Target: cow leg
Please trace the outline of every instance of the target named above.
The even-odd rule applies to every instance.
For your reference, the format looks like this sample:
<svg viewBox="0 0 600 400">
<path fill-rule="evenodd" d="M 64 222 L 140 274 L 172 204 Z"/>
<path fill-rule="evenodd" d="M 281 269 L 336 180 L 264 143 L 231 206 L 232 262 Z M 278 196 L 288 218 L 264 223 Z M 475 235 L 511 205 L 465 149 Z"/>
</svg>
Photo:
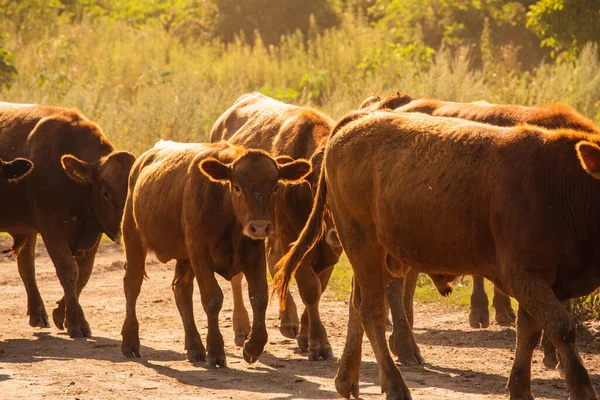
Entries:
<svg viewBox="0 0 600 400">
<path fill-rule="evenodd" d="M 392 277 L 386 286 L 386 296 L 390 306 L 393 323 L 393 331 L 389 339 L 389 345 L 393 354 L 398 357 L 398 361 L 405 365 L 409 365 L 422 364 L 424 361 L 414 337 L 410 323 L 407 317 L 404 302 L 405 293 L 404 295 L 406 275 L 402 277 Z"/>
<path fill-rule="evenodd" d="M 572 400 L 598 400 L 597 395 L 591 384 L 589 375 L 581 360 L 576 344 L 576 327 L 571 315 L 556 297 L 547 283 L 539 280 L 534 276 L 526 276 L 522 277 L 515 277 L 515 282 L 527 282 L 514 288 L 516 297 L 519 301 L 519 309 L 524 308 L 534 320 L 541 324 L 546 334 L 555 346 L 559 353 L 560 359 L 564 365 L 567 384 Z M 514 373 L 517 382 L 522 385 L 529 384 L 527 372 L 519 369 L 517 364 L 517 370 L 511 373 L 511 380 Z M 516 329 L 519 329 L 520 322 L 518 320 Z"/>
<path fill-rule="evenodd" d="M 516 319 L 516 315 L 514 309 L 512 308 L 511 301 L 510 297 L 505 294 L 498 289 L 494 285 L 494 294 L 492 304 L 495 309 L 495 319 L 498 324 L 502 325 L 506 325 L 514 323 Z"/>
<path fill-rule="evenodd" d="M 87 337 L 91 336 L 91 330 L 88 323 L 85 318 L 82 308 L 78 301 L 77 282 L 79 279 L 79 267 L 71 251 L 68 238 L 62 227 L 63 222 L 59 220 L 44 220 L 44 218 L 37 219 L 45 222 L 41 225 L 40 233 L 48 251 L 50 257 L 56 269 L 57 275 L 64 291 L 66 307 L 66 319 L 67 331 L 70 336 L 74 338 L 79 337 Z M 43 216 L 43 210 L 39 210 Z"/>
<path fill-rule="evenodd" d="M 414 295 L 416 288 L 419 272 L 411 268 L 408 272 L 404 278 L 404 306 L 406 314 L 406 317 L 412 330 L 414 323 L 414 310 L 413 306 L 414 300 Z"/>
<path fill-rule="evenodd" d="M 308 312 L 306 306 L 301 316 L 300 331 L 297 337 L 297 343 L 299 348 L 303 351 L 308 351 L 309 343 L 309 338 L 310 324 Z M 318 275 L 319 280 L 321 283 L 321 295 L 326 288 L 333 270 L 333 266 L 322 270 Z"/>
<path fill-rule="evenodd" d="M 379 244 L 369 243 L 369 238 L 375 237 L 375 232 L 360 232 L 360 228 L 355 224 L 349 239 L 339 230 L 341 241 L 349 246 L 344 246 L 353 269 L 361 294 L 361 302 L 359 310 L 361 322 L 373 349 L 379 370 L 382 392 L 386 394 L 388 399 L 403 400 L 411 398 L 409 391 L 398 368 L 391 357 L 386 338 L 385 289 L 387 279 L 386 252 Z"/>
<path fill-rule="evenodd" d="M 364 330 L 361 323 L 358 310 L 361 302 L 360 290 L 353 276 L 352 287 L 348 306 L 349 310 L 349 314 L 347 330 L 347 335 L 343 353 L 339 361 L 339 367 L 335 379 L 335 386 L 339 395 L 345 398 L 350 398 L 351 395 L 358 399 L 359 393 L 360 367 Z"/>
<path fill-rule="evenodd" d="M 214 273 L 215 269 L 207 249 L 201 248 L 195 248 L 193 246 L 188 246 L 188 250 L 192 256 L 190 260 L 199 286 L 202 305 L 207 317 L 208 322 L 207 345 L 207 365 L 209 368 L 226 367 L 226 358 L 223 337 L 219 329 L 219 315 L 223 302 L 223 293 L 217 281 Z"/>
<path fill-rule="evenodd" d="M 538 344 L 541 336 L 541 326 L 527 313 L 523 307 L 519 307 L 518 311 L 517 330 L 517 346 L 513 365 L 507 386 L 510 393 L 510 400 L 533 400 L 530 384 L 531 380 L 531 364 L 533 352 L 535 348 Z"/>
<path fill-rule="evenodd" d="M 29 315 L 29 322 L 30 326 L 35 327 L 47 328 L 50 326 L 48 316 L 36 282 L 35 271 L 35 249 L 37 238 L 37 233 L 26 235 L 12 235 L 15 242 L 15 249 L 16 243 L 24 241 L 24 244 L 19 251 L 14 251 L 17 257 L 18 270 L 25 287 L 27 295 L 27 315 Z"/>
<path fill-rule="evenodd" d="M 308 351 L 309 345 L 309 334 L 310 326 L 308 312 L 307 308 L 305 307 L 300 319 L 300 330 L 296 338 L 299 349 L 303 351 Z"/>
<path fill-rule="evenodd" d="M 123 338 L 121 346 L 122 353 L 127 357 L 140 357 L 139 323 L 137 319 L 136 310 L 136 303 L 138 298 L 145 273 L 145 261 L 147 253 L 147 249 L 142 243 L 139 232 L 135 224 L 132 211 L 131 196 L 128 196 L 122 225 L 123 241 L 126 255 L 125 272 L 123 281 L 126 301 L 126 314 L 121 333 Z"/>
<path fill-rule="evenodd" d="M 546 367 L 550 369 L 554 369 L 557 367 L 558 363 L 557 353 L 556 349 L 552 343 L 552 342 L 544 332 L 542 339 L 541 345 L 544 353 L 543 362 Z"/>
<path fill-rule="evenodd" d="M 489 303 L 484 286 L 484 278 L 480 276 L 473 276 L 473 288 L 471 298 L 471 308 L 469 316 L 469 323 L 472 328 L 487 328 L 489 325 Z"/>
<path fill-rule="evenodd" d="M 196 325 L 193 310 L 193 297 L 194 273 L 188 260 L 178 260 L 176 265 L 174 278 L 172 284 L 172 288 L 174 292 L 176 304 L 184 325 L 185 337 L 185 347 L 187 358 L 190 362 L 206 361 L 206 351 Z"/>
<path fill-rule="evenodd" d="M 84 256 L 81 258 L 76 258 L 79 270 L 77 285 L 77 293 L 79 297 L 83 289 L 89 280 L 92 272 L 96 253 L 101 239 L 101 235 L 98 235 L 96 242 L 89 250 L 86 250 Z M 54 309 L 52 314 L 54 323 L 62 329 L 63 324 L 66 316 L 65 297 L 63 296 L 57 303 L 57 307 Z"/>
<path fill-rule="evenodd" d="M 295 275 L 301 297 L 305 306 L 308 316 L 309 334 L 308 357 L 310 361 L 316 361 L 321 358 L 326 359 L 333 359 L 333 353 L 324 327 L 320 318 L 319 309 L 320 298 L 322 292 L 321 281 L 309 263 L 304 262 L 298 269 Z"/>
<path fill-rule="evenodd" d="M 252 327 L 249 339 L 245 343 L 243 351 L 243 356 L 247 363 L 254 363 L 263 352 L 268 339 L 265 320 L 266 318 L 266 311 L 268 303 L 268 284 L 266 278 L 265 262 L 264 253 L 262 253 L 258 261 L 253 267 L 244 269 L 244 274 L 248 283 L 248 293 L 253 312 L 253 318 Z"/>
<path fill-rule="evenodd" d="M 564 366 L 556 349 L 552 342 L 544 332 L 542 339 L 542 346 L 544 353 L 543 363 L 547 368 L 552 369 L 557 369 L 562 376 L 564 376 Z M 572 304 L 571 300 L 565 300 L 563 304 L 568 313 L 572 316 Z"/>
<path fill-rule="evenodd" d="M 299 332 L 299 323 L 296 304 L 289 290 L 286 296 L 286 304 L 284 309 L 280 309 L 279 315 L 280 323 L 279 329 L 282 335 L 285 337 L 293 339 L 297 337 Z M 279 260 L 283 257 L 283 253 L 279 252 L 270 245 L 266 247 L 268 252 L 267 260 L 267 264 L 272 278 L 275 273 L 275 266 Z"/>
<path fill-rule="evenodd" d="M 233 296 L 233 301 L 234 305 L 233 312 L 233 328 L 235 336 L 234 338 L 235 346 L 242 347 L 251 330 L 249 316 L 244 304 L 242 292 L 242 284 L 243 274 L 241 273 L 234 276 L 231 280 L 231 285 Z"/>
</svg>

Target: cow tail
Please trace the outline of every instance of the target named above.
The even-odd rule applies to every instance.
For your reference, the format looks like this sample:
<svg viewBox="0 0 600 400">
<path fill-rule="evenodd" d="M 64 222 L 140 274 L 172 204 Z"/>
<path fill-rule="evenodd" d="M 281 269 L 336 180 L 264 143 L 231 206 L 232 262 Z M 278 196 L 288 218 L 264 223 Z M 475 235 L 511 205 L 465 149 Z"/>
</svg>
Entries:
<svg viewBox="0 0 600 400">
<path fill-rule="evenodd" d="M 276 274 L 273 279 L 274 288 L 273 292 L 279 291 L 280 303 L 280 309 L 285 308 L 285 304 L 290 282 L 293 275 L 302 262 L 308 252 L 312 249 L 323 234 L 325 227 L 325 223 L 324 219 L 326 211 L 327 187 L 325 176 L 325 169 L 323 164 L 320 174 L 316 194 L 311 213 L 307 222 L 300 234 L 298 238 L 293 244 L 290 250 L 279 261 L 275 267 Z"/>
<path fill-rule="evenodd" d="M 327 193 L 328 189 L 325 174 L 325 165 L 327 152 L 323 149 L 325 153 L 322 163 L 316 192 L 312 210 L 310 215 L 305 225 L 298 238 L 293 244 L 288 253 L 281 258 L 275 267 L 276 274 L 273 279 L 273 294 L 278 291 L 280 300 L 280 309 L 284 309 L 286 304 L 286 300 L 290 282 L 293 275 L 302 262 L 306 255 L 315 245 L 322 236 L 325 230 L 325 215 L 327 211 Z M 329 140 L 344 126 L 353 121 L 369 114 L 369 111 L 359 111 L 348 114 L 337 123 L 330 133 Z"/>
</svg>

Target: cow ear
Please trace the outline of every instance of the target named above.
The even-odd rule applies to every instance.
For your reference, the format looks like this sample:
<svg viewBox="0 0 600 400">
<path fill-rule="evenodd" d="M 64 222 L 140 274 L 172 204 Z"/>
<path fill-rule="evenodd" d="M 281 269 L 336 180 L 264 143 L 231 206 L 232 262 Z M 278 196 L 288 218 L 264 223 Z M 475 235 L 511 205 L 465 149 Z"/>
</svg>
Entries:
<svg viewBox="0 0 600 400">
<path fill-rule="evenodd" d="M 17 158 L 13 160 L 8 162 L 0 161 L 2 164 L 2 170 L 3 178 L 7 180 L 12 183 L 16 182 L 23 178 L 30 173 L 33 167 L 33 163 L 29 160 L 22 158 Z"/>
<path fill-rule="evenodd" d="M 279 156 L 275 158 L 277 164 L 281 165 L 289 163 L 294 161 L 294 159 L 292 157 L 285 155 L 281 156 Z"/>
<path fill-rule="evenodd" d="M 228 165 L 222 163 L 218 160 L 214 158 L 207 158 L 200 163 L 199 167 L 202 173 L 208 177 L 211 181 L 224 183 L 229 181 L 231 177 L 231 167 Z"/>
<path fill-rule="evenodd" d="M 68 176 L 73 180 L 78 183 L 83 184 L 89 184 L 93 182 L 93 166 L 85 161 L 79 159 L 72 155 L 68 154 L 61 157 L 61 163 L 63 168 Z"/>
<path fill-rule="evenodd" d="M 582 166 L 586 172 L 596 179 L 600 179 L 600 147 L 592 142 L 582 141 L 576 144 L 576 148 L 577 154 Z"/>
<path fill-rule="evenodd" d="M 279 179 L 285 182 L 290 183 L 296 183 L 306 177 L 312 170 L 310 162 L 303 159 L 299 159 L 279 166 Z"/>
</svg>

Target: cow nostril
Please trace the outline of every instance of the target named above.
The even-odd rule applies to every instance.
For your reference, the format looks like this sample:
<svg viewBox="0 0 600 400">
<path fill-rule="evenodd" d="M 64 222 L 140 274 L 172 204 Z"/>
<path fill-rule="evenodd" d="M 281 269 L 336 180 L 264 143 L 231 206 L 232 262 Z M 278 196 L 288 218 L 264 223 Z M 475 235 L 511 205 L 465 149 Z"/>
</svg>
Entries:
<svg viewBox="0 0 600 400">
<path fill-rule="evenodd" d="M 251 229 L 252 233 L 257 233 L 256 227 L 253 225 L 251 225 Z"/>
<path fill-rule="evenodd" d="M 265 234 L 269 234 L 271 227 L 270 223 L 269 226 L 268 224 L 265 228 Z"/>
</svg>

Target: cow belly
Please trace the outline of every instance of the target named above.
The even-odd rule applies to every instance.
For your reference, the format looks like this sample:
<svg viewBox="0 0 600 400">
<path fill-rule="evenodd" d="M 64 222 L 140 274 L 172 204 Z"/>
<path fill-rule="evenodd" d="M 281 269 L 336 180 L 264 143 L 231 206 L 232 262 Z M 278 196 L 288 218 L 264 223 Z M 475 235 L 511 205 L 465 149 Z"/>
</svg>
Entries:
<svg viewBox="0 0 600 400">
<path fill-rule="evenodd" d="M 146 177 L 140 176 L 134 190 L 133 211 L 136 225 L 140 233 L 141 238 L 148 250 L 154 251 L 160 260 L 181 259 L 188 259 L 185 243 L 185 239 L 181 224 L 181 191 L 168 175 L 158 179 L 154 176 Z"/>
</svg>

